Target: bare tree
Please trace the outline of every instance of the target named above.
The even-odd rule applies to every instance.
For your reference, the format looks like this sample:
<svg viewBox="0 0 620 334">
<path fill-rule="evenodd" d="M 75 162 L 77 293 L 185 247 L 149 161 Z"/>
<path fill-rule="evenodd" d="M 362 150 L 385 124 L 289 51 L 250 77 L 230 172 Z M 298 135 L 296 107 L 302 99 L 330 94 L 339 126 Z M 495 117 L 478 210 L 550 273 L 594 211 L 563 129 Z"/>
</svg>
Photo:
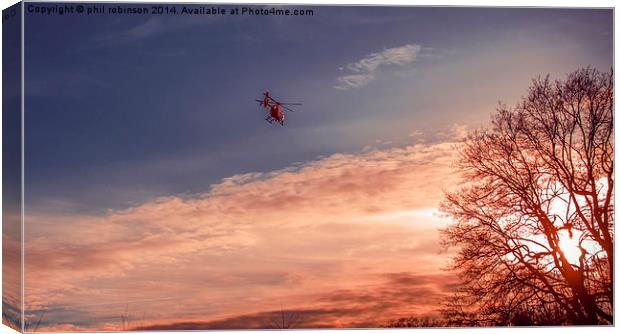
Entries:
<svg viewBox="0 0 620 334">
<path fill-rule="evenodd" d="M 466 181 L 457 191 L 447 193 L 441 209 L 455 221 L 442 231 L 445 244 L 459 249 L 451 267 L 459 273 L 462 284 L 446 307 L 445 314 L 456 325 L 565 324 L 613 324 L 613 249 L 614 239 L 613 148 L 613 70 L 606 74 L 587 67 L 571 73 L 564 81 L 552 81 L 547 77 L 534 79 L 528 93 L 514 108 L 500 105 L 489 128 L 472 132 L 459 147 L 460 157 L 456 166 Z"/>
<path fill-rule="evenodd" d="M 299 314 L 294 311 L 287 311 L 283 309 L 282 304 L 281 307 L 280 312 L 271 314 L 269 319 L 270 327 L 274 329 L 291 329 L 296 327 L 299 321 Z"/>
<path fill-rule="evenodd" d="M 440 327 L 444 327 L 448 324 L 442 319 L 430 316 L 425 316 L 421 317 L 417 316 L 411 316 L 402 318 L 401 318 L 387 322 L 386 324 L 379 327 L 392 328 L 411 328 L 418 327 L 425 328 Z"/>
<path fill-rule="evenodd" d="M 121 331 L 128 331 L 130 328 L 130 321 L 129 310 L 129 306 L 127 303 L 124 312 L 120 315 L 121 321 Z"/>
</svg>

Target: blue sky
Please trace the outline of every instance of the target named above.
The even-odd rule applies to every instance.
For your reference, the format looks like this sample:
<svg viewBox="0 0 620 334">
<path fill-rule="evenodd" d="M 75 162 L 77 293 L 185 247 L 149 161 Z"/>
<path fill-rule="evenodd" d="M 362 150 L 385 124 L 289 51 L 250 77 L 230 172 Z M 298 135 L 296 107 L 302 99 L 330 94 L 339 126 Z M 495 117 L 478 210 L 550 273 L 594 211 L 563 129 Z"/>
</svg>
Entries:
<svg viewBox="0 0 620 334">
<path fill-rule="evenodd" d="M 269 17 L 99 16 L 41 16 L 26 14 L 26 125 L 28 201 L 32 208 L 89 211 L 120 207 L 160 195 L 201 192 L 224 176 L 250 171 L 265 171 L 336 152 L 357 150 L 378 140 L 394 142 L 419 129 L 434 130 L 453 123 L 484 122 L 498 100 L 511 102 L 522 93 L 530 78 L 547 72 L 561 76 L 579 66 L 592 65 L 605 70 L 611 66 L 611 11 L 595 10 L 335 7 L 315 7 L 313 17 Z M 423 47 L 411 63 L 379 66 L 374 80 L 362 87 L 346 90 L 335 89 L 342 68 L 371 54 L 408 45 Z M 253 100 L 266 88 L 281 99 L 304 102 L 298 113 L 290 115 L 286 128 L 269 127 Z"/>
</svg>

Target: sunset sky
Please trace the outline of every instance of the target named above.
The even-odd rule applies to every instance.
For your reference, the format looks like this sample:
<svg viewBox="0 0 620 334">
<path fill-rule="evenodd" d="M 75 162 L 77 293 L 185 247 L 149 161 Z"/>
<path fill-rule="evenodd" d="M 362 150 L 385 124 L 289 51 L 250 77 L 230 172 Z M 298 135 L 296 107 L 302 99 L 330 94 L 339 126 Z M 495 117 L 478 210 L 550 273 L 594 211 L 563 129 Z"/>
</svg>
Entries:
<svg viewBox="0 0 620 334">
<path fill-rule="evenodd" d="M 436 314 L 439 302 L 455 282 L 454 275 L 444 270 L 451 251 L 441 250 L 438 229 L 450 222 L 436 211 L 444 192 L 460 182 L 452 167 L 455 143 L 471 129 L 486 125 L 499 100 L 512 105 L 524 94 L 532 78 L 550 73 L 555 79 L 586 65 L 608 72 L 613 62 L 612 10 L 435 8 L 309 7 L 315 10 L 312 17 L 112 16 L 44 16 L 25 13 L 25 208 L 25 316 L 31 321 L 42 318 L 41 330 L 119 330 L 121 314 L 128 314 L 131 325 L 158 328 L 219 328 L 268 327 L 272 312 L 295 310 L 302 327 L 376 327 L 399 317 Z M 266 88 L 283 100 L 303 103 L 296 113 L 288 114 L 286 127 L 267 124 L 255 101 Z"/>
</svg>

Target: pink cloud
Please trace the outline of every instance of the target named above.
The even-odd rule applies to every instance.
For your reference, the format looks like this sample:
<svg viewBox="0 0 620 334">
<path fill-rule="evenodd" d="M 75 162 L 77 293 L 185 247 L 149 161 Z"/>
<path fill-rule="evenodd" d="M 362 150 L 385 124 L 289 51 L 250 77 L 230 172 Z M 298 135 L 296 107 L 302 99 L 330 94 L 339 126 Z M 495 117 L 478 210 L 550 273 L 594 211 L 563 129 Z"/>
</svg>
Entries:
<svg viewBox="0 0 620 334">
<path fill-rule="evenodd" d="M 262 310 L 275 310 L 281 302 L 293 308 L 345 309 L 353 305 L 332 302 L 316 297 L 340 291 L 352 291 L 385 281 L 385 273 L 413 271 L 413 275 L 438 275 L 445 262 L 445 255 L 439 255 L 437 228 L 446 222 L 434 212 L 442 196 L 442 189 L 457 183 L 449 171 L 454 149 L 451 143 L 425 143 L 398 148 L 366 151 L 356 154 L 340 154 L 266 173 L 249 173 L 226 178 L 201 195 L 165 197 L 122 210 L 112 210 L 101 216 L 35 214 L 27 216 L 26 253 L 26 305 L 29 310 L 44 309 L 48 311 L 49 327 L 76 326 L 85 329 L 117 329 L 120 315 L 127 306 L 136 314 L 143 314 L 146 322 L 156 324 L 231 318 Z M 416 309 L 401 302 L 388 307 L 395 315 Z M 349 320 L 348 324 L 361 323 L 368 314 Z M 78 308 L 80 313 L 66 312 Z"/>
</svg>

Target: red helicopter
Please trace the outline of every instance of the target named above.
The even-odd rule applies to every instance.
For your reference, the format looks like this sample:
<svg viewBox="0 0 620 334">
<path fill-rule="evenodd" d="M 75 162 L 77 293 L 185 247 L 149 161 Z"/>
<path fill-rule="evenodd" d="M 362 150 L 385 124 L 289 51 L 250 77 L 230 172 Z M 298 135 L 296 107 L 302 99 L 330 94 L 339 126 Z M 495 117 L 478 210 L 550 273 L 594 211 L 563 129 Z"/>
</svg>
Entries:
<svg viewBox="0 0 620 334">
<path fill-rule="evenodd" d="M 256 100 L 262 108 L 269 108 L 269 113 L 265 119 L 267 121 L 271 124 L 275 121 L 283 125 L 285 117 L 283 109 L 290 112 L 294 112 L 294 110 L 285 106 L 290 105 L 303 105 L 300 103 L 283 103 L 278 101 L 271 97 L 269 91 L 264 91 L 262 100 Z"/>
</svg>

